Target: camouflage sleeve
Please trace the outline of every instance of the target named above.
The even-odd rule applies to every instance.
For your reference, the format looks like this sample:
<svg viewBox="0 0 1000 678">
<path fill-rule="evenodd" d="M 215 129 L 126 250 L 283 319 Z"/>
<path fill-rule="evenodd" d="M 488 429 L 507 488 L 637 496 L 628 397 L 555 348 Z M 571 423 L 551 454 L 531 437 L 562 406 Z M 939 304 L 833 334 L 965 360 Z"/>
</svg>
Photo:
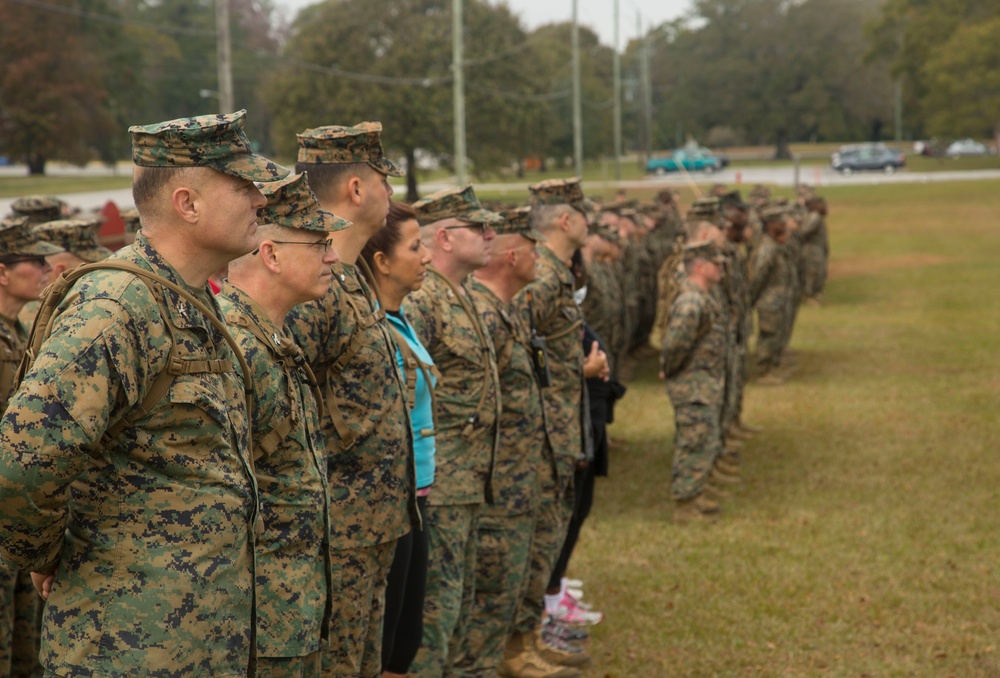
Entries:
<svg viewBox="0 0 1000 678">
<path fill-rule="evenodd" d="M 511 357 L 511 348 L 510 343 L 511 333 L 506 323 L 496 310 L 481 305 L 480 312 L 486 332 L 491 338 L 496 351 L 497 367 L 498 374 L 502 374 L 509 365 Z"/>
<path fill-rule="evenodd" d="M 402 306 L 403 312 L 420 341 L 429 352 L 433 352 L 438 335 L 438 314 L 435 310 L 432 295 L 425 290 L 419 290 L 408 295 L 404 300 Z"/>
<path fill-rule="evenodd" d="M 750 301 L 751 307 L 755 306 L 764 290 L 766 283 L 775 264 L 775 250 L 770 247 L 762 246 L 755 249 L 749 265 L 749 275 Z"/>
<path fill-rule="evenodd" d="M 255 462 L 260 458 L 258 454 L 261 448 L 257 445 L 271 430 L 271 424 L 276 418 L 276 403 L 285 393 L 274 393 L 280 384 L 275 383 L 276 364 L 267 349 L 261 346 L 259 341 L 250 331 L 231 326 L 230 331 L 237 343 L 251 371 L 252 381 L 252 433 L 255 444 L 254 457 Z"/>
<path fill-rule="evenodd" d="M 699 336 L 699 332 L 702 322 L 703 307 L 692 293 L 681 293 L 674 302 L 671 308 L 669 325 L 665 336 L 662 360 L 665 374 L 669 377 L 679 371 L 690 356 Z"/>
<path fill-rule="evenodd" d="M 820 215 L 815 212 L 811 212 L 803 222 L 798 232 L 800 239 L 804 242 L 808 241 L 811 239 L 818 233 L 820 225 Z"/>
<path fill-rule="evenodd" d="M 106 430 L 144 396 L 152 373 L 166 361 L 154 338 L 163 334 L 136 320 L 116 300 L 96 299 L 75 306 L 60 314 L 35 363 L 12 398 L 0 424 L 0 506 L 0 557 L 19 569 L 52 572 L 61 552 L 73 481 L 93 463 L 87 448 L 99 440 Z"/>
<path fill-rule="evenodd" d="M 517 294 L 511 301 L 511 307 L 514 312 L 519 313 L 528 328 L 534 327 L 538 328 L 542 327 L 547 316 L 547 311 L 560 307 L 561 287 L 558 277 L 554 275 L 539 275 L 536 279 Z M 537 329 L 537 334 L 545 334 L 541 329 Z M 531 301 L 529 306 L 528 298 L 529 293 Z"/>
<path fill-rule="evenodd" d="M 335 315 L 337 306 L 334 292 L 332 287 L 321 300 L 301 304 L 293 308 L 286 318 L 286 328 L 300 348 L 309 363 L 318 375 L 332 362 L 332 356 L 337 347 L 332 344 L 336 320 Z"/>
</svg>

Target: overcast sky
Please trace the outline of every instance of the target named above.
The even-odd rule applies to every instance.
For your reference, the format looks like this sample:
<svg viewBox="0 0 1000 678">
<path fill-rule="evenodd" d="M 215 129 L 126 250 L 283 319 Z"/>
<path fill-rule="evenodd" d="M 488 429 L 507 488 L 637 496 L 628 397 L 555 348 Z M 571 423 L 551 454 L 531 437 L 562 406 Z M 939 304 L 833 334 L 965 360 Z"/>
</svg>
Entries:
<svg viewBox="0 0 1000 678">
<path fill-rule="evenodd" d="M 619 0 L 620 10 L 620 47 L 624 49 L 630 38 L 637 36 L 637 16 L 641 16 L 644 29 L 678 17 L 690 8 L 691 0 Z M 494 5 L 504 1 L 521 19 L 526 28 L 530 30 L 542 24 L 572 20 L 572 0 L 490 0 Z M 614 43 L 614 0 L 579 0 L 579 22 L 595 30 L 603 43 L 610 46 Z M 313 4 L 318 0 L 276 0 L 274 4 L 292 16 L 303 7 Z"/>
</svg>

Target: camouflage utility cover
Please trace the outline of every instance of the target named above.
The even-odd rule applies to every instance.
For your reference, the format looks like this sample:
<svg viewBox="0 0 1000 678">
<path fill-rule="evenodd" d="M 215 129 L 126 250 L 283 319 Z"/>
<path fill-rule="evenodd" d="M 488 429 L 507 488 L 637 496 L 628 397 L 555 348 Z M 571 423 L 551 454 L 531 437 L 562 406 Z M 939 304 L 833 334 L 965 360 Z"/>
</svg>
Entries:
<svg viewBox="0 0 1000 678">
<path fill-rule="evenodd" d="M 31 223 L 40 223 L 61 218 L 64 202 L 55 197 L 40 195 L 21 196 L 11 204 L 11 210 L 14 215 L 27 217 Z"/>
<path fill-rule="evenodd" d="M 502 235 L 511 234 L 520 235 L 535 242 L 542 242 L 546 239 L 542 234 L 530 226 L 530 207 L 521 207 L 513 210 L 507 210 L 500 212 L 503 222 L 495 228 L 497 235 Z"/>
<path fill-rule="evenodd" d="M 164 288 L 162 303 L 135 274 L 103 269 L 81 277 L 59 307 L 52 332 L 8 407 L 0 429 L 0 556 L 16 568 L 55 573 L 55 583 L 44 613 L 41 662 L 50 673 L 63 676 L 208 675 L 246 675 L 249 660 L 254 579 L 253 530 L 258 517 L 257 488 L 251 465 L 243 379 L 228 343 L 202 314 L 174 292 Z M 156 376 L 165 370 L 173 342 L 180 353 L 177 373 L 165 396 L 115 438 L 88 454 L 109 427 L 143 400 Z M 222 318 L 208 286 L 192 290 L 140 234 L 135 243 L 113 256 L 151 271 L 187 289 Z"/>
<path fill-rule="evenodd" d="M 237 178 L 253 181 L 272 181 L 286 177 L 290 171 L 254 153 L 244 130 L 246 110 L 231 114 L 217 114 L 178 119 L 142 126 L 138 125 L 128 128 L 132 138 L 134 164 L 143 167 L 207 167 Z"/>
<path fill-rule="evenodd" d="M 27 218 L 22 217 L 0 221 L 0 257 L 13 256 L 45 256 L 62 252 L 63 248 L 40 239 L 32 229 Z"/>
<path fill-rule="evenodd" d="M 582 188 L 580 178 L 570 178 L 568 179 L 556 179 L 546 180 L 529 186 L 530 196 L 530 202 L 531 206 L 546 205 L 569 205 L 586 214 L 588 205 Z"/>
<path fill-rule="evenodd" d="M 258 187 L 267 199 L 267 205 L 258 212 L 258 222 L 268 224 L 273 224 L 295 229 L 322 232 L 330 232 L 342 230 L 350 226 L 351 222 L 343 219 L 331 212 L 321 208 L 318 200 L 308 184 L 307 173 L 297 173 L 277 181 L 257 183 Z"/>
<path fill-rule="evenodd" d="M 76 219 L 51 221 L 37 226 L 33 229 L 35 234 L 40 240 L 51 243 L 89 263 L 100 261 L 111 256 L 112 252 L 100 244 L 98 237 L 99 221 L 92 219 Z"/>
<path fill-rule="evenodd" d="M 412 206 L 421 225 L 427 225 L 444 219 L 453 218 L 472 223 L 479 223 L 491 225 L 499 225 L 503 223 L 503 217 L 499 214 L 483 208 L 471 185 L 461 187 L 444 189 L 415 202 Z"/>
<path fill-rule="evenodd" d="M 363 122 L 353 126 L 325 126 L 306 130 L 296 136 L 299 144 L 297 161 L 301 163 L 328 164 L 344 164 L 365 163 L 383 175 L 398 177 L 404 176 L 403 172 L 385 156 L 381 140 L 382 126 L 380 122 Z"/>
</svg>

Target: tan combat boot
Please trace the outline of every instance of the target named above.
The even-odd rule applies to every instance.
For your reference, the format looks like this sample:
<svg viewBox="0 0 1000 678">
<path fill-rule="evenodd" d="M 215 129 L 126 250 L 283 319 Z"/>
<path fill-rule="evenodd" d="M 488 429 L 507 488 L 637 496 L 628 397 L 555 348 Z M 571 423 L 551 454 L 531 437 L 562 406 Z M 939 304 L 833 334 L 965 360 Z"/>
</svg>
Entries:
<svg viewBox="0 0 1000 678">
<path fill-rule="evenodd" d="M 730 493 L 718 486 L 711 483 L 706 483 L 703 490 L 703 494 L 707 497 L 717 502 L 730 497 Z"/>
<path fill-rule="evenodd" d="M 683 524 L 695 521 L 713 521 L 721 509 L 720 505 L 715 501 L 707 497 L 703 493 L 691 499 L 678 501 L 675 502 L 674 519 L 675 523 Z"/>
<path fill-rule="evenodd" d="M 724 441 L 724 447 L 726 451 L 730 453 L 734 453 L 738 452 L 742 450 L 744 446 L 744 442 L 735 438 L 727 437 Z"/>
<path fill-rule="evenodd" d="M 531 645 L 530 634 L 515 634 L 510 637 L 506 648 L 504 660 L 498 668 L 498 675 L 504 678 L 580 678 L 580 672 L 574 668 L 554 665 L 548 662 L 537 653 Z"/>
<path fill-rule="evenodd" d="M 716 485 L 733 485 L 740 484 L 742 481 L 741 476 L 729 474 L 714 466 L 709 475 L 708 480 Z"/>
<path fill-rule="evenodd" d="M 588 666 L 591 662 L 591 657 L 585 651 L 573 652 L 569 652 L 552 646 L 544 642 L 539 631 L 537 630 L 531 634 L 531 646 L 540 657 L 551 664 L 562 666 L 578 668 Z"/>
<path fill-rule="evenodd" d="M 733 439 L 743 441 L 751 440 L 754 437 L 752 433 L 741 428 L 738 424 L 733 424 L 730 428 L 727 434 L 727 439 Z"/>
<path fill-rule="evenodd" d="M 755 381 L 756 384 L 762 386 L 779 386 L 785 384 L 785 378 L 781 376 L 774 370 L 770 370 L 758 377 Z"/>
<path fill-rule="evenodd" d="M 739 477 L 740 473 L 738 466 L 727 461 L 721 457 L 715 459 L 714 468 L 727 475 Z"/>
</svg>

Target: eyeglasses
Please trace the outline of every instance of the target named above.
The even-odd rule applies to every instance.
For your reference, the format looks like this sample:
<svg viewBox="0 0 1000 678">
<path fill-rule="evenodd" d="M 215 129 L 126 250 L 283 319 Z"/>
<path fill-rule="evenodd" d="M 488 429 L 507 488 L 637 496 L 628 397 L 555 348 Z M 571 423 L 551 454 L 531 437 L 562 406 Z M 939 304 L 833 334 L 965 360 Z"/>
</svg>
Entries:
<svg viewBox="0 0 1000 678">
<path fill-rule="evenodd" d="M 457 225 L 444 227 L 444 230 L 465 229 L 478 230 L 480 235 L 484 235 L 487 229 L 491 227 L 484 223 L 469 223 L 467 224 Z"/>
<path fill-rule="evenodd" d="M 331 249 L 333 245 L 333 240 L 328 239 L 312 242 L 296 241 L 281 241 L 269 240 L 269 242 L 276 244 L 295 244 L 316 247 L 321 247 L 325 253 L 328 253 Z M 254 255 L 259 253 L 260 248 L 259 246 L 250 253 Z"/>
</svg>

